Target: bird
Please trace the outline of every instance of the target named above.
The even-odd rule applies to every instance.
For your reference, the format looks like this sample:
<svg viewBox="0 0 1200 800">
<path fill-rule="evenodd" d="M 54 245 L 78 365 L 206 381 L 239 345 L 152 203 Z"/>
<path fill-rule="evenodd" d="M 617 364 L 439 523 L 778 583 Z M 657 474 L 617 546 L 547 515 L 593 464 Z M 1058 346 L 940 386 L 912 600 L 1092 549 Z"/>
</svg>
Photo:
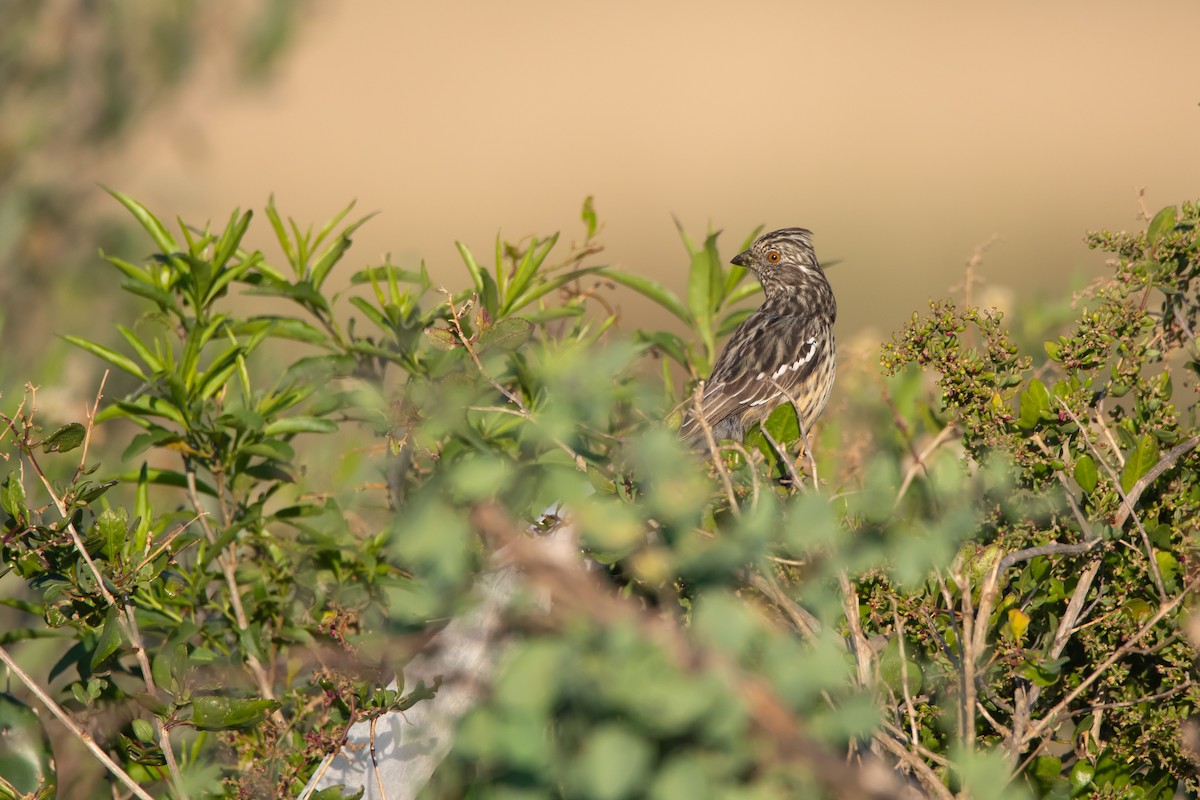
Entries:
<svg viewBox="0 0 1200 800">
<path fill-rule="evenodd" d="M 748 249 L 734 257 L 730 263 L 750 270 L 761 283 L 765 298 L 761 305 L 736 328 L 715 362 L 698 406 L 686 414 L 678 434 L 692 446 L 706 445 L 704 426 L 710 427 L 715 441 L 726 439 L 741 441 L 753 424 L 763 422 L 777 406 L 794 401 L 804 438 L 827 404 L 835 377 L 836 356 L 833 330 L 837 309 L 833 291 L 815 254 L 809 229 L 786 228 L 762 234 Z"/>
</svg>

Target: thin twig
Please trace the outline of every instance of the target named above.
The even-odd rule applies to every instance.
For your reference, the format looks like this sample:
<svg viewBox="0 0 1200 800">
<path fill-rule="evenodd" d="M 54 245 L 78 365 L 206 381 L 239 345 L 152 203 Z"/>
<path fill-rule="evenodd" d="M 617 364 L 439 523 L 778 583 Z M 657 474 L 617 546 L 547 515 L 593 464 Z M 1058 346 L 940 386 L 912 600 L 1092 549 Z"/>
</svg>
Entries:
<svg viewBox="0 0 1200 800">
<path fill-rule="evenodd" d="M 134 571 L 138 572 L 144 567 L 164 552 L 175 539 L 200 518 L 204 514 L 200 514 L 188 521 L 177 526 L 176 529 L 169 534 L 156 545 L 152 551 L 149 550 L 152 544 L 148 536 L 146 547 L 147 551 Z"/>
<path fill-rule="evenodd" d="M 99 406 L 110 370 L 105 369 L 100 381 L 94 404 L 90 410 L 85 409 L 87 423 L 79 463 L 74 476 L 74 480 L 78 480 L 85 470 L 85 463 Z"/>
<path fill-rule="evenodd" d="M 750 582 L 752 586 L 768 598 L 789 620 L 796 629 L 809 640 L 814 638 L 821 632 L 821 623 L 809 612 L 793 600 L 783 589 L 773 577 L 756 572 L 751 577 Z"/>
<path fill-rule="evenodd" d="M 921 453 L 916 453 L 912 447 L 913 462 L 908 467 L 892 507 L 897 508 L 919 470 L 924 472 L 928 480 L 929 475 L 926 462 L 935 450 L 957 433 L 957 427 L 952 423 L 945 426 Z"/>
<path fill-rule="evenodd" d="M 819 482 L 816 461 L 804 423 L 799 404 L 790 391 L 772 377 L 771 381 L 777 391 L 785 397 L 791 405 L 796 416 L 797 425 L 804 448 L 804 454 L 808 461 L 813 483 L 813 491 L 819 494 Z M 766 429 L 760 425 L 760 429 L 766 436 Z"/>
<path fill-rule="evenodd" d="M 371 762 L 379 793 L 381 800 L 387 800 L 387 794 L 385 785 L 380 771 L 376 748 L 376 727 L 379 716 L 373 716 L 370 721 L 369 738 L 369 746 Z"/>
<path fill-rule="evenodd" d="M 841 590 L 844 612 L 850 632 L 850 642 L 857 669 L 857 677 L 860 686 L 865 688 L 870 685 L 871 669 L 871 649 L 862 631 L 859 615 L 860 604 L 856 590 L 844 570 L 838 573 L 839 586 Z"/>
<path fill-rule="evenodd" d="M 874 740 L 902 763 L 909 768 L 925 790 L 932 795 L 943 800 L 954 800 L 955 795 L 945 786 L 943 781 L 924 760 L 908 750 L 904 744 L 892 737 L 881 732 L 874 735 Z"/>
<path fill-rule="evenodd" d="M 911 742 L 914 747 L 919 743 L 918 730 L 915 707 L 909 687 L 908 668 L 905 646 L 905 634 L 902 620 L 897 610 L 893 605 L 893 615 L 898 639 L 901 671 L 901 680 L 906 710 L 910 721 Z"/>
<path fill-rule="evenodd" d="M 236 556 L 232 549 L 236 546 L 236 540 L 229 543 L 228 550 L 219 551 L 215 556 L 226 583 L 236 623 L 243 634 L 251 627 L 242 602 L 236 574 Z M 209 542 L 215 547 L 219 539 L 218 534 L 210 523 L 198 493 L 196 478 L 195 467 L 190 457 L 184 456 L 184 465 L 188 496 Z M 266 670 L 255 654 L 247 649 L 245 659 L 256 681 L 260 692 L 265 699 L 274 699 L 274 691 Z M 279 723 L 286 722 L 278 708 L 271 716 Z"/>
<path fill-rule="evenodd" d="M 962 744 L 966 750 L 971 751 L 975 749 L 975 708 L 977 692 L 976 679 L 978 654 L 984 652 L 986 645 L 986 634 L 990 611 L 985 612 L 983 599 L 987 594 L 981 589 L 981 599 L 978 617 L 974 612 L 970 579 L 963 573 L 953 576 L 960 592 L 962 613 L 962 656 L 961 660 L 962 672 L 962 729 L 960 733 Z"/>
<path fill-rule="evenodd" d="M 740 508 L 737 501 L 730 476 L 721 456 L 721 450 L 718 446 L 714 436 L 713 430 L 702 412 L 704 381 L 699 381 L 696 386 L 693 396 L 694 410 L 694 418 L 700 426 L 704 434 L 705 439 L 712 462 L 721 479 L 729 501 L 731 512 L 736 516 L 740 517 Z"/>
</svg>

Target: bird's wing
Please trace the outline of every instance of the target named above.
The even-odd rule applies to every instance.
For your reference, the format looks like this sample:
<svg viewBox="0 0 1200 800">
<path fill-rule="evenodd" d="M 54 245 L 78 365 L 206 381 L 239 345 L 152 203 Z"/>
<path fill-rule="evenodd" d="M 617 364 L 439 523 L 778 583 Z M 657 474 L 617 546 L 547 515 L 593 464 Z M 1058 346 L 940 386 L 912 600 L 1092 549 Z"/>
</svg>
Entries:
<svg viewBox="0 0 1200 800">
<path fill-rule="evenodd" d="M 715 364 L 701 402 L 701 413 L 707 423 L 713 427 L 730 416 L 786 401 L 785 391 L 802 383 L 818 364 L 821 343 L 828 334 L 826 321 L 807 315 L 761 315 L 756 313 L 743 322 L 731 337 Z M 691 411 L 680 430 L 684 437 L 694 436 L 701 427 Z"/>
</svg>

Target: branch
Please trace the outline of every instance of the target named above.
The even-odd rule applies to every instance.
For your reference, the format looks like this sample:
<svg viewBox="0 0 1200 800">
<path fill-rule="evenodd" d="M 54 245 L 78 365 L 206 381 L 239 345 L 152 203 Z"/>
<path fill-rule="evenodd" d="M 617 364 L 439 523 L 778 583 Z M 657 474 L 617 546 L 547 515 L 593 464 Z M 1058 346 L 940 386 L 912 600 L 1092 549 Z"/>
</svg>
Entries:
<svg viewBox="0 0 1200 800">
<path fill-rule="evenodd" d="M 17 433 L 13 419 L 5 418 L 6 424 L 21 441 L 18 443 L 27 460 L 41 481 L 65 525 L 74 546 L 96 582 L 98 590 L 107 605 L 118 612 L 116 618 L 123 635 L 133 648 L 147 692 L 152 697 L 156 697 L 158 693 L 149 659 L 137 625 L 135 612 L 124 594 L 120 601 L 108 587 L 103 574 L 88 552 L 64 502 L 52 485 L 34 454 L 28 439 L 28 427 L 23 437 Z M 169 732 L 158 717 L 152 714 L 151 718 L 172 784 L 180 797 L 187 800 L 188 794 L 172 749 Z M 87 416 L 87 424 L 85 428 L 85 442 L 90 439 L 95 417 L 102 394 L 98 392 L 95 406 Z"/>
<path fill-rule="evenodd" d="M 702 412 L 704 382 L 700 380 L 697 384 L 693 395 L 694 417 L 702 429 L 710 457 L 721 479 L 729 501 L 731 511 L 735 517 L 740 517 L 740 510 L 728 471 L 721 458 L 721 451 L 715 439 L 712 427 L 708 422 Z"/>
<path fill-rule="evenodd" d="M 241 598 L 236 573 L 236 541 L 231 541 L 226 550 L 217 553 L 216 559 L 225 580 L 236 623 L 242 633 L 248 632 L 250 626 Z M 212 526 L 204 509 L 198 492 L 194 465 L 190 457 L 184 455 L 184 466 L 188 496 L 209 542 L 215 546 L 219 538 Z M 245 653 L 245 660 L 251 671 L 261 693 L 265 699 L 274 699 L 273 686 L 264 666 L 254 653 L 247 649 Z M 285 721 L 280 711 L 276 709 L 271 716 L 282 725 Z"/>
<path fill-rule="evenodd" d="M 6 666 L 28 689 L 105 767 L 116 778 L 141 800 L 155 800 L 126 773 L 94 740 L 88 733 L 77 725 L 73 720 L 13 659 L 6 649 L 0 646 L 0 659 Z"/>
<path fill-rule="evenodd" d="M 1200 585 L 1200 578 L 1189 583 L 1178 595 L 1169 602 L 1162 604 L 1157 612 L 1135 634 L 1116 650 L 1087 677 L 1071 691 L 1040 720 L 1032 725 L 1026 736 L 1026 741 L 1032 740 L 1057 723 L 1057 717 L 1076 699 L 1116 663 L 1128 653 L 1165 617 L 1181 605 L 1186 598 Z"/>
</svg>

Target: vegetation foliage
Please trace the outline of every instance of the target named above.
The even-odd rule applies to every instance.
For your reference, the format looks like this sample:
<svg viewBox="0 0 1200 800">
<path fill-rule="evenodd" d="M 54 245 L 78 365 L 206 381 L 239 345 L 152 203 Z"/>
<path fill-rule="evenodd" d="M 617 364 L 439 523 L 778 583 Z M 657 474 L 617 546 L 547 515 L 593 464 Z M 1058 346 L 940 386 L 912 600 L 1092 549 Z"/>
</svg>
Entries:
<svg viewBox="0 0 1200 800">
<path fill-rule="evenodd" d="M 460 244 L 468 285 L 454 293 L 434 288 L 426 270 L 372 264 L 335 279 L 362 219 L 305 229 L 266 206 L 282 261 L 243 247 L 252 214 L 235 212 L 222 229 L 168 228 L 132 198 L 113 192 L 153 242 L 149 258 L 105 257 L 147 309 L 105 342 L 65 337 L 114 369 L 86 419 L 42 427 L 35 390 L 3 402 L 0 585 L 26 624 L 0 633 L 0 653 L 18 684 L 0 700 L 17 745 L 0 754 L 0 797 L 53 797 L 55 772 L 42 728 L 51 709 L 71 730 L 55 739 L 95 740 L 89 757 L 128 797 L 294 797 L 353 723 L 436 701 L 443 680 L 404 686 L 402 668 L 451 617 L 470 607 L 481 575 L 502 559 L 523 571 L 527 594 L 506 613 L 503 668 L 459 727 L 453 750 L 424 793 L 431 797 L 1146 797 L 1196 792 L 1194 650 L 1188 631 L 1200 486 L 1196 448 L 1198 207 L 1165 208 L 1138 234 L 1091 233 L 1088 243 L 1113 255 L 1113 274 L 1077 297 L 1071 322 L 1045 334 L 1045 352 L 1023 352 L 997 311 L 935 300 L 883 346 L 882 369 L 842 370 L 835 406 L 817 431 L 800 431 L 786 406 L 744 442 L 701 454 L 683 448 L 672 427 L 711 364 L 721 337 L 743 318 L 757 285 L 719 254 L 719 235 L 683 240 L 691 263 L 685 298 L 645 278 L 598 264 L 600 227 L 590 200 L 583 206 L 583 241 L 563 248 L 557 236 L 496 244 L 489 264 Z M 676 327 L 621 335 L 603 294 L 616 282 L 658 302 Z M 61 657 L 48 674 L 25 674 L 8 651 L 25 639 L 61 640 Z M 119 461 L 96 463 L 98 430 L 127 445 Z M 548 544 L 555 529 L 572 536 L 566 558 Z"/>
</svg>

